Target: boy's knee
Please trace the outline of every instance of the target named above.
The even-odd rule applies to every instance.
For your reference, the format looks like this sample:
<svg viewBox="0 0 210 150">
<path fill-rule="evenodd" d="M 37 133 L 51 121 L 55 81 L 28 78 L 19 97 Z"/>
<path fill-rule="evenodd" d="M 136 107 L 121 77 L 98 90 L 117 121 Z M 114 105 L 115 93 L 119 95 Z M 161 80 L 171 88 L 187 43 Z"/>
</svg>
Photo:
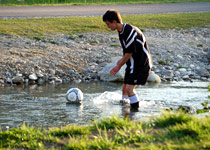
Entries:
<svg viewBox="0 0 210 150">
<path fill-rule="evenodd" d="M 129 96 L 135 95 L 134 94 L 134 89 L 130 86 L 126 86 L 126 91 L 128 95 Z"/>
<path fill-rule="evenodd" d="M 122 91 L 123 95 L 128 95 L 127 92 L 125 83 L 122 87 Z"/>
</svg>

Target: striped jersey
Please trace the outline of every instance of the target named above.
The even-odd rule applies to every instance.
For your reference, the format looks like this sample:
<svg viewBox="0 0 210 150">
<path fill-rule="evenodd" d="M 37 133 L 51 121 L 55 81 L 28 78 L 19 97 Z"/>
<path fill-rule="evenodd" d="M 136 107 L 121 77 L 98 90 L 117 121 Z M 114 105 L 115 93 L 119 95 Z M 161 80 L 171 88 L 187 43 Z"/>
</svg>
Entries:
<svg viewBox="0 0 210 150">
<path fill-rule="evenodd" d="M 130 73 L 133 73 L 133 70 L 136 68 L 143 68 L 146 66 L 152 67 L 152 62 L 151 58 L 150 51 L 147 44 L 144 36 L 140 29 L 137 28 L 137 27 L 129 25 L 130 24 L 123 24 L 123 28 L 121 32 L 119 32 L 119 36 L 120 42 L 122 46 L 123 50 L 123 54 L 125 55 L 125 53 L 132 53 L 132 55 L 128 61 L 126 62 L 127 68 L 126 70 L 130 70 Z"/>
</svg>

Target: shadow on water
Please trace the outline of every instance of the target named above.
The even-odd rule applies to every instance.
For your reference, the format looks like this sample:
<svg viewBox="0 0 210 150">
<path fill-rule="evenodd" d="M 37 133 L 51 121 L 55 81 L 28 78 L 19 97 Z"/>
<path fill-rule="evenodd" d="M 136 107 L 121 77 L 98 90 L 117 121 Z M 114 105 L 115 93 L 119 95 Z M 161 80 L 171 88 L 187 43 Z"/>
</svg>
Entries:
<svg viewBox="0 0 210 150">
<path fill-rule="evenodd" d="M 87 124 L 94 119 L 106 117 L 113 115 L 128 116 L 136 120 L 146 120 L 155 115 L 159 115 L 159 111 L 171 107 L 177 107 L 180 105 L 189 105 L 198 108 L 202 108 L 201 103 L 206 100 L 208 100 L 208 92 L 207 87 L 209 83 L 205 82 L 176 82 L 169 84 L 149 84 L 137 87 L 136 91 L 140 98 L 141 96 L 140 109 L 136 112 L 130 111 L 130 106 L 123 106 L 118 102 L 121 98 L 121 83 L 99 82 L 92 82 L 90 83 L 83 83 L 77 84 L 73 83 L 53 85 L 48 84 L 39 86 L 40 85 L 34 85 L 8 86 L 0 89 L 0 125 L 3 130 L 8 126 L 11 127 L 16 127 L 22 125 L 24 122 L 30 125 L 35 126 L 49 127 L 56 126 L 60 126 L 68 124 L 78 124 L 82 125 Z M 65 93 L 72 87 L 80 88 L 84 95 L 84 99 L 81 105 L 71 104 L 66 104 Z"/>
</svg>

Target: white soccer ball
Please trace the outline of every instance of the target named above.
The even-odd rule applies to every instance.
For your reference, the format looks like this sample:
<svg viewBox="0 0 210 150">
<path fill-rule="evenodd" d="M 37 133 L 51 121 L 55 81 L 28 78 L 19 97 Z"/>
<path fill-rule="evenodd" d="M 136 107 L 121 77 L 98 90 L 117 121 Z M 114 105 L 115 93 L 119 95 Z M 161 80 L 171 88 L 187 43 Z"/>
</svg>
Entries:
<svg viewBox="0 0 210 150">
<path fill-rule="evenodd" d="M 72 88 L 68 90 L 66 94 L 66 100 L 71 103 L 81 103 L 81 102 L 83 99 L 83 94 L 81 90 L 77 88 Z"/>
</svg>

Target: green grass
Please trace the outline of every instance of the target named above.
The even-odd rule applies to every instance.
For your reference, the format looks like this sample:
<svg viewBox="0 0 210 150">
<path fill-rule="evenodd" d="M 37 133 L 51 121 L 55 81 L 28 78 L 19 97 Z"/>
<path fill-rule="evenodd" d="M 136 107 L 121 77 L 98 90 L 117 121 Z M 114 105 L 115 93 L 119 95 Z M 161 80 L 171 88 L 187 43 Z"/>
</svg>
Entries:
<svg viewBox="0 0 210 150">
<path fill-rule="evenodd" d="M 210 117 L 201 118 L 199 119 L 182 112 L 166 112 L 158 117 L 154 117 L 151 121 L 145 122 L 132 121 L 127 118 L 122 118 L 115 116 L 94 121 L 86 126 L 69 125 L 62 127 L 45 129 L 30 127 L 24 124 L 20 127 L 5 131 L 0 131 L 0 148 L 9 149 L 57 149 L 80 150 L 106 150 L 110 149 L 127 150 L 137 150 L 135 149 L 144 150 L 165 150 L 163 149 L 175 150 L 180 149 L 185 150 L 210 149 Z"/>
<path fill-rule="evenodd" d="M 30 38 L 41 39 L 45 37 L 60 34 L 68 34 L 70 35 L 75 34 L 79 35 L 80 33 L 87 32 L 111 32 L 107 28 L 101 17 L 68 17 L 64 18 L 39 18 L 17 19 L 0 19 L 0 35 L 10 35 L 25 36 Z M 146 15 L 130 15 L 122 16 L 123 22 L 131 24 L 136 26 L 144 30 L 149 28 L 158 29 L 181 29 L 181 28 L 185 29 L 195 27 L 201 28 L 210 25 L 210 12 L 205 13 L 197 13 L 175 14 L 168 14 Z"/>
<path fill-rule="evenodd" d="M 209 2 L 210 0 L 19 0 L 21 1 L 13 0 L 1 0 L 0 2 L 0 6 L 7 6 L 14 5 L 12 6 L 25 5 L 101 5 L 112 4 L 110 5 L 119 4 L 145 4 L 164 3 L 172 3 L 189 2 Z"/>
</svg>

